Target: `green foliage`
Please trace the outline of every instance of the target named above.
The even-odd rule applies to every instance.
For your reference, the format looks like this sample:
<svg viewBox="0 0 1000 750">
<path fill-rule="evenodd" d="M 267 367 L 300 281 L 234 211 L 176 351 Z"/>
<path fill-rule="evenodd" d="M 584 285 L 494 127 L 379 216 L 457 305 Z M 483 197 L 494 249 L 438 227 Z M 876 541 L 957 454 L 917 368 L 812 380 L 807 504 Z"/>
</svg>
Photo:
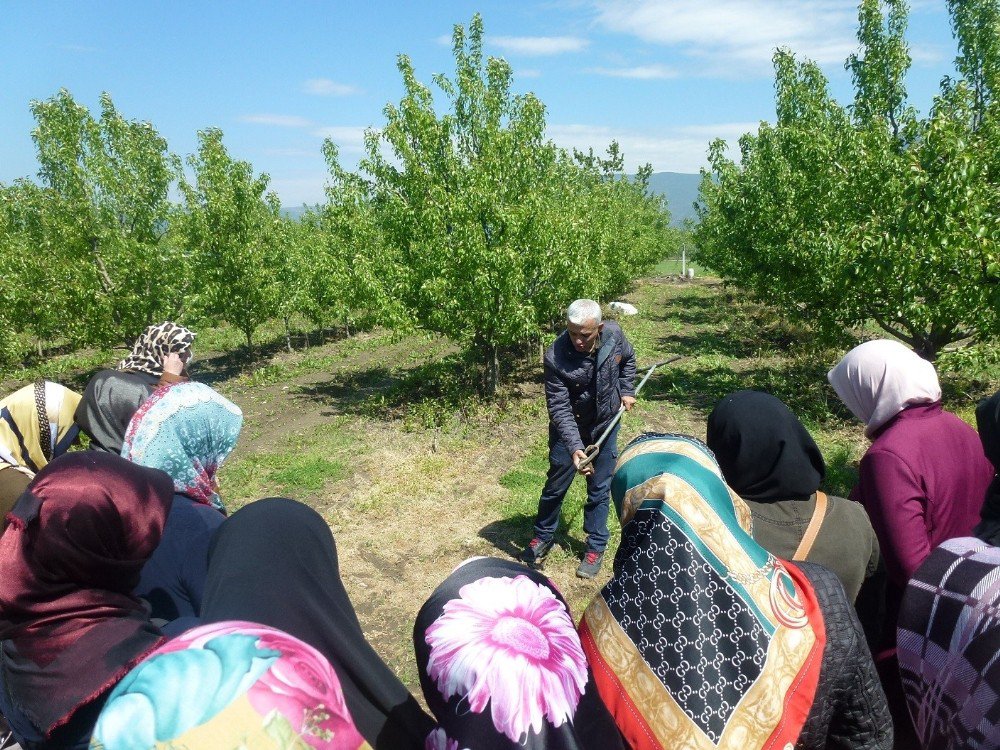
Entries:
<svg viewBox="0 0 1000 750">
<path fill-rule="evenodd" d="M 223 143 L 222 130 L 211 128 L 199 132 L 199 152 L 187 160 L 196 178 L 193 185 L 183 176 L 179 184 L 185 201 L 185 212 L 178 217 L 181 234 L 192 254 L 192 265 L 197 282 L 190 297 L 203 315 L 225 319 L 243 332 L 248 350 L 253 350 L 253 331 L 279 311 L 280 282 L 288 236 L 281 219 L 277 195 L 266 192 L 270 178 L 265 174 L 254 176 L 252 164 L 231 158 Z"/>
<path fill-rule="evenodd" d="M 998 111 L 991 98 L 999 49 L 982 32 L 985 24 L 996 38 L 997 2 L 951 3 L 960 50 L 959 68 L 969 79 L 945 82 L 927 117 L 920 120 L 907 104 L 904 80 L 910 61 L 905 41 L 906 7 L 903 0 L 863 0 L 859 9 L 859 53 L 848 60 L 856 91 L 854 105 L 844 108 L 830 97 L 826 80 L 815 64 L 797 61 L 787 49 L 775 54 L 777 121 L 741 138 L 739 165 L 724 156 L 724 143 L 714 142 L 709 153 L 711 168 L 703 177 L 696 235 L 701 261 L 762 299 L 778 303 L 790 317 L 811 323 L 827 342 L 844 338 L 845 330 L 871 321 L 931 359 L 949 342 L 994 335 L 999 324 L 996 301 L 1000 277 L 998 195 L 1000 189 Z"/>
<path fill-rule="evenodd" d="M 370 132 L 366 140 L 367 155 L 360 165 L 365 178 L 341 170 L 335 148 L 328 141 L 325 150 L 332 178 L 324 221 L 339 250 L 350 259 L 351 277 L 378 302 L 383 314 L 397 321 L 409 318 L 460 343 L 481 366 L 483 390 L 493 393 L 500 375 L 500 351 L 529 341 L 575 297 L 618 294 L 646 267 L 662 256 L 670 242 L 664 205 L 643 195 L 648 167 L 634 183 L 623 178 L 621 154 L 613 143 L 608 160 L 579 155 L 574 159 L 544 139 L 544 105 L 532 94 L 514 94 L 510 64 L 499 58 L 483 58 L 483 22 L 477 14 L 467 30 L 456 25 L 453 37 L 455 77 L 435 76 L 433 81 L 448 102 L 447 112 L 438 113 L 431 90 L 418 81 L 409 57 L 397 58 L 406 94 L 399 104 L 385 107 L 386 125 L 380 133 Z"/>
<path fill-rule="evenodd" d="M 479 378 L 477 389 L 493 394 L 503 367 L 561 318 L 562 310 L 575 297 L 606 299 L 626 292 L 631 282 L 677 246 L 663 199 L 646 197 L 651 168 L 644 166 L 633 180 L 625 177 L 623 156 L 614 142 L 605 155 L 567 153 L 545 139 L 545 106 L 532 94 L 514 93 L 511 67 L 503 60 L 483 56 L 483 22 L 477 14 L 468 28 L 454 27 L 455 75 L 433 77 L 447 105 L 441 109 L 404 54 L 397 60 L 406 93 L 398 105 L 387 105 L 384 129 L 366 134 L 367 154 L 357 175 L 343 169 L 332 141 L 322 147 L 330 172 L 326 202 L 295 222 L 282 217 L 267 176 L 228 154 L 219 128 L 199 131 L 197 152 L 187 157 L 188 173 L 150 123 L 123 118 L 105 93 L 96 117 L 64 90 L 47 101 L 31 103 L 37 124 L 33 134 L 41 167 L 38 182 L 25 179 L 0 187 L 0 271 L 9 289 L 0 312 L 0 367 L 23 362 L 28 350 L 126 344 L 147 324 L 170 317 L 192 325 L 227 323 L 241 331 L 252 356 L 255 332 L 274 318 L 284 323 L 286 348 L 292 349 L 292 322 L 305 319 L 321 329 L 341 325 L 347 330 L 383 325 L 402 332 L 419 327 L 458 342 Z M 182 200 L 178 205 L 168 199 L 175 183 Z"/>
<path fill-rule="evenodd" d="M 163 240 L 169 208 L 168 193 L 179 164 L 150 122 L 126 120 L 117 110 L 108 94 L 101 94 L 101 117 L 96 118 L 64 89 L 49 100 L 31 102 L 36 124 L 33 134 L 40 166 L 40 185 L 22 179 L 1 188 L 0 235 L 7 250 L 3 264 L 16 291 L 11 302 L 22 336 L 42 341 L 67 340 L 77 343 L 109 344 L 122 341 L 155 320 L 177 313 L 185 279 L 178 249 Z"/>
</svg>

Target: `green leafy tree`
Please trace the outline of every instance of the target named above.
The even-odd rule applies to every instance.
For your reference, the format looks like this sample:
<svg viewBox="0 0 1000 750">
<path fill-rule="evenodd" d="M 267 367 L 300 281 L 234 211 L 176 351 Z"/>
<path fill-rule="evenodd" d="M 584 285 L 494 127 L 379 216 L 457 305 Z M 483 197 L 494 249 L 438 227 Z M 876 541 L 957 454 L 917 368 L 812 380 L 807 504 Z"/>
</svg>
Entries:
<svg viewBox="0 0 1000 750">
<path fill-rule="evenodd" d="M 741 138 L 739 165 L 726 157 L 723 142 L 713 143 L 709 155 L 711 167 L 702 180 L 697 237 L 701 260 L 757 295 L 814 324 L 827 340 L 843 337 L 845 330 L 871 320 L 932 360 L 947 344 L 997 333 L 998 148 L 996 107 L 991 100 L 998 52 L 984 28 L 997 29 L 997 1 L 950 4 L 960 51 L 958 66 L 966 79 L 946 80 L 927 117 L 921 119 L 907 103 L 904 81 L 910 62 L 905 37 L 907 10 L 903 0 L 863 0 L 859 9 L 859 53 L 847 61 L 857 92 L 852 107 L 842 107 L 829 96 L 827 82 L 817 67 L 782 50 L 775 55 L 776 122 Z"/>
<path fill-rule="evenodd" d="M 386 241 L 383 236 L 383 218 L 380 212 L 382 201 L 376 198 L 372 183 L 355 173 L 348 172 L 340 165 L 338 148 L 328 139 L 322 147 L 329 171 L 329 180 L 326 187 L 327 202 L 320 211 L 319 222 L 323 245 L 314 251 L 322 263 L 316 267 L 313 299 L 321 302 L 316 309 L 323 319 L 313 318 L 319 326 L 331 320 L 341 321 L 348 328 L 353 323 L 384 325 L 402 330 L 413 325 L 412 316 L 406 308 L 402 285 L 406 272 L 400 260 L 401 254 L 399 247 Z"/>
<path fill-rule="evenodd" d="M 186 282 L 178 249 L 163 243 L 170 207 L 169 192 L 180 164 L 150 122 L 128 120 L 117 111 L 109 95 L 102 93 L 100 118 L 96 119 L 64 89 L 49 100 L 31 102 L 37 125 L 33 135 L 41 168 L 39 189 L 26 183 L 19 186 L 20 211 L 34 213 L 20 222 L 35 248 L 45 248 L 46 261 L 53 269 L 38 278 L 66 292 L 73 318 L 65 316 L 58 332 L 80 341 L 107 343 L 127 340 L 148 324 L 177 312 Z M 40 333 L 51 337 L 50 325 L 43 325 Z"/>
<path fill-rule="evenodd" d="M 198 132 L 199 150 L 187 159 L 194 176 L 194 184 L 182 177 L 180 184 L 186 209 L 180 219 L 182 236 L 192 256 L 193 279 L 191 297 L 200 312 L 204 315 L 228 321 L 245 335 L 248 352 L 253 353 L 253 334 L 262 323 L 279 314 L 280 282 L 285 240 L 277 195 L 267 192 L 269 177 L 265 174 L 255 176 L 251 163 L 232 158 L 224 147 L 222 130 L 210 128 Z"/>
<path fill-rule="evenodd" d="M 620 289 L 639 273 L 655 242 L 645 232 L 662 237 L 667 218 L 660 204 L 640 196 L 641 186 L 608 175 L 622 167 L 616 145 L 607 165 L 594 159 L 577 162 L 545 139 L 544 105 L 534 95 L 513 93 L 511 66 L 501 58 L 483 58 L 483 22 L 477 14 L 467 29 L 456 25 L 453 37 L 455 77 L 435 76 L 433 81 L 448 101 L 447 112 L 437 112 L 430 89 L 418 81 L 407 56 L 397 58 L 406 94 L 399 104 L 385 107 L 386 125 L 380 133 L 368 133 L 367 154 L 360 166 L 367 178 L 345 176 L 329 143 L 326 151 L 332 174 L 330 220 L 343 238 L 346 216 L 369 218 L 363 235 L 378 244 L 378 266 L 359 266 L 378 282 L 368 284 L 374 294 L 391 302 L 398 301 L 417 324 L 460 342 L 481 368 L 483 390 L 492 394 L 500 377 L 501 353 L 532 339 L 572 298 Z M 638 217 L 643 223 L 634 229 L 643 239 L 635 244 L 633 228 L 623 223 Z M 347 245 L 357 247 L 357 236 Z"/>
</svg>

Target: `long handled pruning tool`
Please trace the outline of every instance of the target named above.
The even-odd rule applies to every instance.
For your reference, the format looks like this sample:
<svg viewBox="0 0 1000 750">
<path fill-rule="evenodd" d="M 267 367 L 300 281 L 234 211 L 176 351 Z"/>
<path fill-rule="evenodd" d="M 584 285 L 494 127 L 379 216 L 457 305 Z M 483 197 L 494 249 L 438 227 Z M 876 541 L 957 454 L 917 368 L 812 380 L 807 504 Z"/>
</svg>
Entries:
<svg viewBox="0 0 1000 750">
<path fill-rule="evenodd" d="M 577 470 L 582 470 L 591 464 L 599 453 L 601 447 L 610 433 L 619 422 L 626 409 L 623 403 L 614 417 L 594 444 L 587 446 L 584 450 L 586 457 L 580 460 Z M 652 374 L 657 368 L 676 361 L 682 359 L 682 355 L 675 355 L 665 360 L 651 364 L 635 391 L 636 397 Z"/>
</svg>

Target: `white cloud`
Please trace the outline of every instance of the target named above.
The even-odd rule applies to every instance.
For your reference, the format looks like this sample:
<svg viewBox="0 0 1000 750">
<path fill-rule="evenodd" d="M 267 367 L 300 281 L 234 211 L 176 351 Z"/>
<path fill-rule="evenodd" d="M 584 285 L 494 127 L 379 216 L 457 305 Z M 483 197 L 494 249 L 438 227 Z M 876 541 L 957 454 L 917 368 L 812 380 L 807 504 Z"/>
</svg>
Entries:
<svg viewBox="0 0 1000 750">
<path fill-rule="evenodd" d="M 645 80 L 677 78 L 678 73 L 675 69 L 659 64 L 639 66 L 611 68 L 601 67 L 590 68 L 586 71 L 604 76 Z"/>
<path fill-rule="evenodd" d="M 525 78 L 539 78 L 542 74 L 540 70 L 534 69 L 527 69 L 515 68 L 514 73 L 516 77 Z"/>
<path fill-rule="evenodd" d="M 773 53 L 777 47 L 787 46 L 798 55 L 808 57 L 820 64 L 841 64 L 855 48 L 856 0 L 693 0 L 596 0 L 596 24 L 605 30 L 634 36 L 645 42 L 673 47 L 693 58 L 710 73 L 737 76 L 770 72 Z"/>
<path fill-rule="evenodd" d="M 330 79 L 322 78 L 317 78 L 305 81 L 302 86 L 302 90 L 306 93 L 311 95 L 328 96 L 346 96 L 359 93 L 359 89 L 353 86 L 336 82 Z"/>
<path fill-rule="evenodd" d="M 548 56 L 581 51 L 587 47 L 589 43 L 586 39 L 569 36 L 497 36 L 488 38 L 488 43 L 499 48 L 505 53 L 532 56 Z"/>
<path fill-rule="evenodd" d="M 324 126 L 312 131 L 312 135 L 324 139 L 328 138 L 335 142 L 342 153 L 359 154 L 364 152 L 365 126 Z"/>
<path fill-rule="evenodd" d="M 946 49 L 943 45 L 931 44 L 923 44 L 909 46 L 909 54 L 914 65 L 924 67 L 938 66 L 943 63 L 950 62 L 955 53 L 955 49 Z"/>
<path fill-rule="evenodd" d="M 592 149 L 602 155 L 612 140 L 617 140 L 624 155 L 626 171 L 634 172 L 639 165 L 650 163 L 655 171 L 667 171 L 695 173 L 708 164 L 706 156 L 709 143 L 716 138 L 725 138 L 731 158 L 738 158 L 738 138 L 747 132 L 756 131 L 758 123 L 736 122 L 672 127 L 656 131 L 624 130 L 610 127 L 578 124 L 562 125 L 549 125 L 546 135 L 563 148 Z"/>
<path fill-rule="evenodd" d="M 269 114 L 253 114 L 242 116 L 238 119 L 242 122 L 290 128 L 305 128 L 313 125 L 312 121 L 302 117 L 293 115 Z"/>
</svg>

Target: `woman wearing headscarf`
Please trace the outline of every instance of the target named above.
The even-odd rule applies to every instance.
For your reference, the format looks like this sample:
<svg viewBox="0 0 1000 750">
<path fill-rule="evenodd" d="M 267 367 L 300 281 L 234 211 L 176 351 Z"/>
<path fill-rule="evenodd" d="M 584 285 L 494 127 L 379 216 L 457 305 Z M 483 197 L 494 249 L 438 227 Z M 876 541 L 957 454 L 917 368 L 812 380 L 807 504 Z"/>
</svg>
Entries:
<svg viewBox="0 0 1000 750">
<path fill-rule="evenodd" d="M 216 473 L 235 446 L 243 420 L 240 408 L 205 384 L 188 382 L 159 388 L 142 404 L 130 422 L 122 450 L 123 457 L 138 464 L 162 470 L 173 479 L 174 495 L 161 543 L 143 568 L 136 594 L 151 603 L 153 619 L 167 622 L 199 615 L 207 568 L 209 544 L 214 533 L 224 520 L 223 507 L 217 491 Z"/>
<path fill-rule="evenodd" d="M 414 628 L 414 646 L 424 696 L 439 724 L 426 743 L 433 750 L 470 747 L 479 750 L 611 750 L 624 747 L 616 725 L 600 699 L 565 600 L 546 576 L 517 563 L 491 558 L 474 558 L 457 567 L 420 608 Z"/>
<path fill-rule="evenodd" d="M 745 501 L 753 517 L 752 535 L 755 541 L 774 555 L 785 560 L 805 560 L 823 565 L 838 574 L 850 601 L 854 602 L 864 581 L 875 573 L 879 560 L 878 544 L 869 519 L 860 505 L 841 498 L 826 495 L 819 490 L 825 475 L 825 462 L 816 443 L 797 417 L 776 397 L 759 391 L 743 390 L 728 395 L 719 401 L 708 418 L 707 445 L 715 455 L 727 484 Z M 803 538 L 812 527 L 810 549 L 803 549 Z"/>
<path fill-rule="evenodd" d="M 937 750 L 994 750 L 1000 746 L 1000 719 L 997 715 L 1000 696 L 1000 615 L 1000 549 L 976 538 L 967 537 L 948 540 L 935 549 L 918 569 L 908 585 L 900 609 L 897 634 L 897 648 L 901 682 L 920 747 Z"/>
<path fill-rule="evenodd" d="M 150 621 L 144 605 L 131 594 L 143 565 L 159 543 L 173 491 L 165 473 L 132 464 L 119 457 L 86 451 L 68 454 L 52 462 L 36 476 L 8 516 L 10 527 L 0 539 L 0 709 L 24 750 L 86 748 L 97 715 L 109 691 L 127 671 L 162 642 L 163 636 Z"/>
<path fill-rule="evenodd" d="M 977 522 L 985 493 L 994 473 L 975 431 L 958 417 L 942 410 L 940 386 L 934 366 L 897 341 L 875 340 L 854 347 L 828 374 L 829 381 L 845 405 L 865 424 L 865 434 L 873 441 L 859 464 L 859 480 L 851 495 L 865 506 L 875 529 L 897 603 L 908 580 L 934 547 L 946 539 L 969 534 Z"/>
<path fill-rule="evenodd" d="M 941 390 L 933 365 L 897 341 L 875 340 L 854 347 L 828 374 L 829 381 L 844 404 L 863 424 L 872 443 L 860 462 L 859 479 L 850 496 L 864 505 L 877 535 L 888 578 L 885 602 L 885 625 L 874 654 L 892 712 L 900 748 L 909 746 L 913 731 L 903 697 L 895 651 L 896 628 L 900 602 L 908 581 L 934 548 L 947 539 L 969 535 L 979 519 L 979 512 L 994 472 L 976 432 L 967 423 L 942 409 Z"/>
<path fill-rule="evenodd" d="M 888 572 L 890 632 L 894 634 L 899 599 L 909 579 L 934 547 L 945 540 L 969 534 L 977 522 L 981 506 L 994 473 L 975 431 L 958 417 L 942 410 L 940 385 L 932 365 L 898 342 L 878 339 L 854 347 L 828 374 L 829 381 L 845 405 L 865 424 L 865 434 L 873 441 L 859 464 L 859 480 L 851 496 L 862 503 L 870 516 Z"/>
<path fill-rule="evenodd" d="M 197 627 L 161 646 L 130 672 L 112 692 L 97 721 L 91 745 L 92 750 L 151 750 L 155 747 L 182 747 L 188 750 L 237 750 L 241 748 L 309 748 L 315 750 L 356 750 L 369 747 L 355 727 L 344 699 L 340 682 L 329 662 L 315 648 L 281 631 L 254 623 L 231 621 Z"/>
<path fill-rule="evenodd" d="M 209 553 L 209 568 L 202 605 L 202 623 L 230 620 L 250 621 L 277 628 L 313 646 L 331 663 L 340 682 L 349 711 L 361 735 L 375 750 L 422 750 L 433 722 L 365 639 L 353 607 L 341 581 L 337 553 L 332 533 L 323 518 L 309 507 L 288 498 L 271 498 L 251 503 L 233 514 L 217 531 Z"/>
<path fill-rule="evenodd" d="M 977 429 L 987 458 L 993 466 L 995 472 L 1000 470 L 1000 391 L 978 405 L 976 412 Z M 1000 545 L 1000 474 L 996 474 L 988 489 L 980 513 L 980 520 L 973 532 L 975 536 L 994 546 Z"/>
<path fill-rule="evenodd" d="M 611 580 L 591 602 L 580 624 L 581 640 L 601 695 L 633 750 L 672 748 L 749 750 L 787 748 L 890 748 L 893 740 L 885 702 L 859 622 L 835 574 L 818 564 L 782 562 L 757 544 L 749 534 L 750 512 L 738 495 L 727 487 L 711 452 L 700 442 L 687 436 L 644 434 L 622 451 L 612 482 L 612 497 L 622 522 L 622 536 Z"/>
<path fill-rule="evenodd" d="M 89 436 L 91 449 L 120 454 L 125 433 L 131 419 L 144 400 L 159 386 L 187 381 L 184 371 L 191 358 L 194 333 L 182 326 L 168 321 L 150 326 L 135 340 L 132 353 L 118 364 L 116 368 L 101 370 L 88 382 L 74 419 L 83 432 Z"/>
<path fill-rule="evenodd" d="M 34 383 L 16 391 L 0 401 L 0 519 L 6 516 L 33 477 L 53 459 L 66 452 L 75 440 L 79 431 L 73 420 L 73 414 L 81 398 L 79 394 L 56 383 L 39 379 Z"/>
</svg>

